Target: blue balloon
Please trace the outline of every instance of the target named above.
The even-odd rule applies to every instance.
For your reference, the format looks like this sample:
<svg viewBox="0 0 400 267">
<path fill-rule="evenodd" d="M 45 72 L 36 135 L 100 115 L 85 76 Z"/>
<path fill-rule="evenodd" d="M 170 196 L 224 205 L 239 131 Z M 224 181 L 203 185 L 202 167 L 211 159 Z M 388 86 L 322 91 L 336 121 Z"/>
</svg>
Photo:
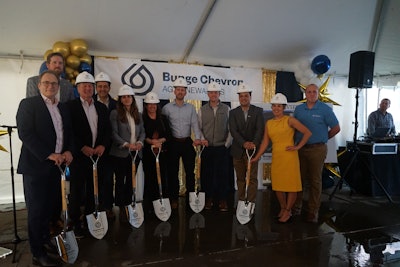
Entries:
<svg viewBox="0 0 400 267">
<path fill-rule="evenodd" d="M 80 73 L 86 71 L 90 73 L 91 73 L 91 65 L 85 62 L 84 62 L 80 63 L 80 64 L 78 69 Z"/>
<path fill-rule="evenodd" d="M 48 70 L 46 63 L 46 61 L 45 61 L 41 64 L 39 72 L 39 75 L 43 72 Z"/>
<path fill-rule="evenodd" d="M 311 68 L 314 73 L 318 75 L 321 75 L 325 73 L 330 69 L 331 65 L 330 59 L 325 55 L 318 55 L 313 59 L 311 64 Z"/>
</svg>

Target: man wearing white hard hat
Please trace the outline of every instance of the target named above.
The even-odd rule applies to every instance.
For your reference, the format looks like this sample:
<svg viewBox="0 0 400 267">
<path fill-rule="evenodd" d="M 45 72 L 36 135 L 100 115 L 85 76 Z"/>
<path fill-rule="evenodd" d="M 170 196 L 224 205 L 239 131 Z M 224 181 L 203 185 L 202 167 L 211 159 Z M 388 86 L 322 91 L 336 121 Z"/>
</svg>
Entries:
<svg viewBox="0 0 400 267">
<path fill-rule="evenodd" d="M 161 108 L 159 104 L 160 100 L 155 92 L 150 92 L 145 95 L 144 102 L 144 107 L 142 116 L 146 135 L 143 151 L 143 168 L 145 176 L 144 191 L 144 207 L 146 211 L 152 211 L 153 209 L 152 201 L 158 199 L 159 199 L 159 189 L 157 181 L 156 164 L 152 148 L 157 152 L 156 149 L 161 149 L 159 156 L 159 160 L 163 195 L 167 197 L 167 159 L 168 141 L 171 137 L 171 130 L 167 119 L 161 112 Z"/>
<path fill-rule="evenodd" d="M 119 88 L 117 106 L 115 110 L 111 111 L 110 118 L 112 130 L 112 143 L 110 153 L 114 167 L 115 179 L 115 205 L 120 207 L 120 221 L 127 221 L 125 210 L 125 206 L 129 205 L 132 201 L 132 179 L 126 179 L 126 177 L 132 177 L 132 159 L 130 153 L 133 155 L 138 151 L 138 155 L 135 163 L 137 168 L 138 167 L 142 153 L 142 149 L 145 136 L 142 115 L 140 114 L 135 100 L 133 88 L 125 84 Z"/>
<path fill-rule="evenodd" d="M 111 97 L 109 93 L 111 89 L 111 81 L 109 75 L 103 72 L 101 72 L 95 76 L 96 92 L 98 93 L 94 95 L 95 102 L 96 101 L 100 102 L 107 106 L 108 110 L 110 111 L 116 108 L 116 105 L 117 101 Z"/>
<path fill-rule="evenodd" d="M 106 210 L 107 218 L 113 220 L 115 216 L 112 210 L 113 205 L 114 201 L 114 178 L 113 167 L 111 161 L 107 159 L 103 162 L 105 163 L 104 170 L 103 192 L 102 197 L 103 195 L 102 203 L 103 201 L 103 206 Z M 117 101 L 111 97 L 109 93 L 111 89 L 111 81 L 109 75 L 103 72 L 99 72 L 95 77 L 95 89 L 97 93 L 93 97 L 94 100 L 103 104 L 107 106 L 109 112 L 115 109 Z M 102 157 L 108 156 L 107 154 Z"/>
<path fill-rule="evenodd" d="M 174 88 L 175 100 L 172 102 L 167 104 L 163 107 L 162 112 L 167 118 L 170 124 L 172 136 L 168 153 L 169 164 L 168 165 L 168 190 L 171 201 L 171 207 L 175 209 L 178 207 L 179 187 L 179 163 L 181 156 L 184 165 L 186 176 L 186 192 L 194 192 L 194 176 L 195 158 L 196 154 L 193 145 L 201 145 L 201 135 L 198 123 L 197 114 L 193 105 L 185 102 L 184 98 L 186 95 L 187 83 L 185 79 L 181 78 L 177 78 L 173 84 Z M 191 137 L 192 130 L 194 132 L 195 140 L 193 141 Z"/>
<path fill-rule="evenodd" d="M 206 149 L 202 152 L 201 179 L 202 189 L 205 191 L 206 197 L 205 209 L 211 209 L 214 203 L 218 203 L 218 207 L 220 211 L 228 211 L 227 196 L 229 192 L 229 154 L 228 149 L 231 144 L 231 136 L 229 132 L 228 122 L 230 107 L 220 101 L 221 87 L 218 83 L 213 82 L 208 85 L 207 94 L 209 98 L 209 102 L 201 107 L 198 113 L 199 124 L 202 135 L 201 140 Z"/>
<path fill-rule="evenodd" d="M 272 107 L 273 118 L 267 121 L 265 125 L 264 137 L 257 154 L 251 161 L 257 162 L 272 141 L 272 162 L 271 167 L 272 189 L 275 193 L 280 205 L 280 211 L 277 216 L 280 223 L 285 223 L 289 221 L 292 215 L 291 210 L 296 201 L 297 193 L 302 190 L 300 171 L 300 166 L 298 154 L 298 150 L 305 145 L 311 134 L 310 130 L 293 117 L 283 114 L 287 103 L 287 99 L 285 95 L 278 93 L 272 97 L 270 102 Z M 296 131 L 303 133 L 302 139 L 295 144 L 294 137 Z"/>
<path fill-rule="evenodd" d="M 236 173 L 236 177 L 238 200 L 245 201 L 245 189 L 246 187 L 245 180 L 247 168 L 248 158 L 246 154 L 246 150 L 253 150 L 258 148 L 262 140 L 264 129 L 263 109 L 255 106 L 250 103 L 252 89 L 247 85 L 243 83 L 239 85 L 237 92 L 239 97 L 240 106 L 230 111 L 229 116 L 229 122 L 230 132 L 233 138 L 231 149 L 231 154 L 233 158 L 233 163 Z M 258 184 L 257 176 L 258 170 L 258 163 L 252 163 L 251 165 L 250 182 L 247 193 L 247 200 L 251 202 L 255 202 Z"/>
<path fill-rule="evenodd" d="M 72 128 L 74 139 L 76 153 L 74 162 L 71 166 L 70 199 L 70 216 L 74 224 L 76 237 L 83 237 L 85 234 L 85 221 L 80 220 L 81 214 L 81 206 L 83 206 L 85 215 L 90 214 L 94 211 L 93 184 L 93 163 L 90 157 L 96 158 L 99 157 L 98 166 L 99 190 L 99 198 L 102 199 L 102 186 L 104 170 L 104 162 L 107 157 L 101 157 L 107 153 L 109 148 L 111 139 L 111 127 L 107 107 L 99 102 L 94 101 L 93 97 L 95 80 L 93 76 L 87 72 L 81 72 L 76 79 L 76 84 L 80 97 L 67 103 L 71 111 Z"/>
</svg>

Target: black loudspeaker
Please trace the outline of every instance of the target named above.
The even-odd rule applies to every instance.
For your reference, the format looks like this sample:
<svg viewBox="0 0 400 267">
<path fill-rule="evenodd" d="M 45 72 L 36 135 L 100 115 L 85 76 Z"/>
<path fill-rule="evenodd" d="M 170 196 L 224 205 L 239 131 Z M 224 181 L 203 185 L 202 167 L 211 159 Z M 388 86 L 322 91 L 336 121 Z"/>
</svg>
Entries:
<svg viewBox="0 0 400 267">
<path fill-rule="evenodd" d="M 375 53 L 368 51 L 357 51 L 359 52 L 352 53 L 350 57 L 350 66 L 348 84 L 348 88 L 372 88 L 374 68 Z"/>
</svg>

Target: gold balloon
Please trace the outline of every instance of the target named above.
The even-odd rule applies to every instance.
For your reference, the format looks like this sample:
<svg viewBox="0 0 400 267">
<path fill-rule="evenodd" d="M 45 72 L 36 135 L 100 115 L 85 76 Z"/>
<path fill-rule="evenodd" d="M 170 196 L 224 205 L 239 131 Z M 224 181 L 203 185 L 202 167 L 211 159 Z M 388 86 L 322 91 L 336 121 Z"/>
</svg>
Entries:
<svg viewBox="0 0 400 267">
<path fill-rule="evenodd" d="M 74 70 L 73 74 L 74 76 L 75 77 L 79 75 L 79 71 L 78 70 Z"/>
<path fill-rule="evenodd" d="M 74 69 L 68 66 L 65 67 L 65 72 L 67 75 L 72 74 L 73 74 L 74 70 Z"/>
<path fill-rule="evenodd" d="M 82 39 L 75 39 L 70 42 L 70 50 L 72 54 L 78 57 L 82 57 L 83 56 L 87 53 L 88 47 L 87 42 Z"/>
<path fill-rule="evenodd" d="M 69 44 L 67 42 L 63 42 L 59 41 L 53 44 L 53 48 L 52 50 L 53 52 L 57 52 L 62 54 L 64 58 L 67 58 L 69 56 L 70 52 Z"/>
<path fill-rule="evenodd" d="M 92 57 L 90 55 L 86 54 L 80 58 L 80 61 L 86 63 L 90 65 L 92 64 Z"/>
<path fill-rule="evenodd" d="M 47 56 L 52 53 L 54 52 L 52 51 L 54 50 L 51 49 L 47 50 L 44 54 L 44 60 L 47 61 Z"/>
<path fill-rule="evenodd" d="M 73 73 L 68 73 L 66 74 L 68 79 L 70 80 L 76 77 L 74 75 Z"/>
<path fill-rule="evenodd" d="M 78 68 L 80 64 L 80 60 L 79 57 L 78 57 L 74 55 L 69 55 L 71 56 L 68 56 L 66 60 L 67 66 L 71 67 L 72 69 L 76 69 Z"/>
<path fill-rule="evenodd" d="M 70 79 L 70 83 L 73 85 L 75 85 L 75 79 Z"/>
</svg>

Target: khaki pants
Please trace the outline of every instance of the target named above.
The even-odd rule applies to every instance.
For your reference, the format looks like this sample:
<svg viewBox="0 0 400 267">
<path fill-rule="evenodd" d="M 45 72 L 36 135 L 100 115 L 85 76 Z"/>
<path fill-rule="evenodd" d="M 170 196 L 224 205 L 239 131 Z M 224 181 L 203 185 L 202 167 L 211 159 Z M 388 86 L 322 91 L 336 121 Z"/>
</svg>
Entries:
<svg viewBox="0 0 400 267">
<path fill-rule="evenodd" d="M 238 200 L 246 200 L 245 194 L 246 186 L 246 176 L 248 161 L 247 155 L 244 153 L 241 159 L 233 159 L 234 168 L 236 172 L 236 176 L 237 180 L 236 180 L 238 191 L 237 189 L 238 196 Z M 258 184 L 257 176 L 258 172 L 258 162 L 251 163 L 250 180 L 247 193 L 247 200 L 251 202 L 255 202 L 257 192 Z"/>
<path fill-rule="evenodd" d="M 302 205 L 304 188 L 308 183 L 309 186 L 309 196 L 307 209 L 308 213 L 317 214 L 319 210 L 320 206 L 321 197 L 322 189 L 322 171 L 324 164 L 325 159 L 327 155 L 327 146 L 328 145 L 324 144 L 317 145 L 305 146 L 299 150 L 299 155 L 301 175 L 303 187 L 303 192 L 299 192 L 297 198 L 296 202 L 295 207 L 301 209 Z"/>
</svg>

